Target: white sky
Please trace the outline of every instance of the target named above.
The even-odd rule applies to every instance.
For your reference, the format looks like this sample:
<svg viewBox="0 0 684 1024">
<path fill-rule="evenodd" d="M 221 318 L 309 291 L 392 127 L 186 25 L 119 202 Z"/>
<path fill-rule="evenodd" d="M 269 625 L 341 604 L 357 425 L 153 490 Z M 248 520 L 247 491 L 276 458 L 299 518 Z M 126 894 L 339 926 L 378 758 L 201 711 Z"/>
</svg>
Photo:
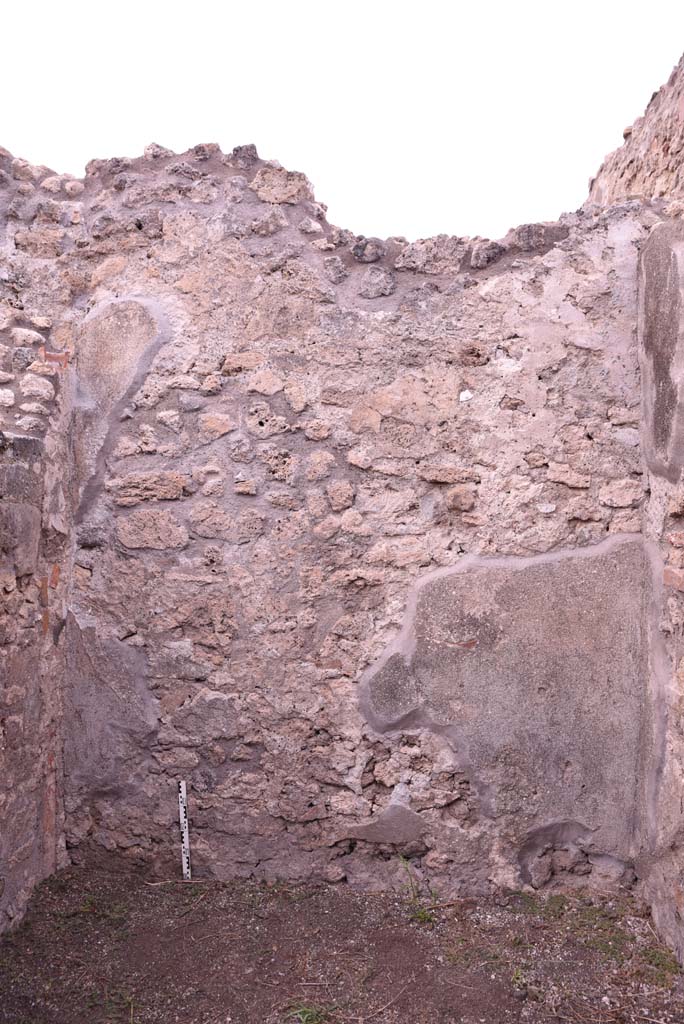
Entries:
<svg viewBox="0 0 684 1024">
<path fill-rule="evenodd" d="M 684 5 L 673 0 L 544 0 L 238 0 L 87 0 L 5 0 L 0 9 L 2 102 L 0 106 L 0 144 L 33 162 L 80 175 L 91 157 L 136 156 L 153 140 L 180 152 L 199 142 L 218 141 L 224 151 L 253 141 L 261 155 L 308 174 L 333 223 L 365 235 L 421 237 L 442 232 L 499 237 L 517 223 L 554 218 L 584 202 L 588 181 L 606 153 L 622 142 L 622 129 L 642 113 L 651 94 L 666 80 L 684 48 Z"/>
</svg>

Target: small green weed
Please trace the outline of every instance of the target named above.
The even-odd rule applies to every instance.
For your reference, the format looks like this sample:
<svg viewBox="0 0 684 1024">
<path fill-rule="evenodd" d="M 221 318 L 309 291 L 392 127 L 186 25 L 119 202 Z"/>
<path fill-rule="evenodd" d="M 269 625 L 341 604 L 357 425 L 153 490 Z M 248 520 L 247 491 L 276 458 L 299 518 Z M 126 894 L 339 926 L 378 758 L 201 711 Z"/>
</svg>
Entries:
<svg viewBox="0 0 684 1024">
<path fill-rule="evenodd" d="M 542 915 L 546 918 L 556 920 L 563 916 L 568 906 L 568 902 L 565 896 L 558 894 L 553 894 L 547 898 L 542 907 Z"/>
<path fill-rule="evenodd" d="M 80 906 L 73 910 L 65 912 L 62 916 L 71 918 L 82 916 L 90 916 L 101 921 L 106 921 L 115 924 L 123 923 L 127 917 L 127 907 L 122 903 L 108 903 L 91 894 L 86 894 Z"/>
<path fill-rule="evenodd" d="M 418 881 L 416 878 L 409 861 L 403 856 L 399 854 L 399 860 L 402 867 L 405 871 L 408 879 L 409 911 L 409 919 L 417 923 L 431 927 L 436 923 L 436 916 L 431 912 L 429 908 L 421 905 L 421 900 Z"/>
<path fill-rule="evenodd" d="M 680 972 L 680 966 L 675 956 L 670 950 L 663 947 L 653 946 L 643 950 L 641 954 L 642 958 L 652 970 L 654 983 L 662 987 L 669 987 Z"/>
<path fill-rule="evenodd" d="M 593 949 L 602 954 L 605 959 L 613 960 L 621 964 L 630 956 L 630 946 L 634 938 L 615 923 L 617 915 L 613 910 L 591 905 L 581 909 L 578 916 L 578 923 L 581 929 L 588 929 L 585 933 L 580 935 L 580 939 L 587 948 Z"/>
<path fill-rule="evenodd" d="M 512 973 L 511 980 L 514 987 L 521 990 L 527 988 L 527 978 L 520 967 L 516 967 Z"/>
<path fill-rule="evenodd" d="M 416 878 L 409 862 L 408 859 L 401 855 L 399 855 L 399 859 L 400 863 L 407 875 L 411 897 L 414 901 L 418 899 L 419 895 L 419 890 Z"/>
<path fill-rule="evenodd" d="M 643 957 L 650 966 L 667 971 L 671 973 L 679 973 L 679 965 L 673 953 L 669 950 L 662 947 L 650 947 L 643 951 Z"/>
<path fill-rule="evenodd" d="M 538 915 L 546 919 L 555 920 L 561 917 L 568 907 L 568 901 L 566 897 L 560 894 L 553 894 L 546 897 L 521 891 L 512 893 L 512 909 L 525 914 Z"/>
<path fill-rule="evenodd" d="M 411 920 L 419 924 L 422 924 L 431 927 L 436 923 L 436 917 L 430 910 L 421 906 L 417 901 L 413 903 L 409 916 Z"/>
<path fill-rule="evenodd" d="M 86 1000 L 91 1009 L 100 1008 L 104 1015 L 104 1024 L 135 1024 L 134 1009 L 134 998 L 122 991 L 105 989 L 103 993 L 91 992 Z"/>
<path fill-rule="evenodd" d="M 288 1010 L 285 1020 L 289 1022 L 291 1021 L 297 1024 L 326 1024 L 330 1019 L 330 1010 L 320 1006 L 305 1004 L 293 1004 Z"/>
<path fill-rule="evenodd" d="M 517 892 L 513 894 L 513 907 L 520 912 L 527 914 L 540 914 L 542 910 L 542 904 L 536 896 L 526 892 Z"/>
</svg>

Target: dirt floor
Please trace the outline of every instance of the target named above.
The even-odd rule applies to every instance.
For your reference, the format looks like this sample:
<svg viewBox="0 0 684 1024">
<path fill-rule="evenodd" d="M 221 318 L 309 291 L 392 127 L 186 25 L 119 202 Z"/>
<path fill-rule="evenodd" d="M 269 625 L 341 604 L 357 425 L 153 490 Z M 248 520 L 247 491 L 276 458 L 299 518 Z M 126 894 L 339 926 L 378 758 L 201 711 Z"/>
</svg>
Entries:
<svg viewBox="0 0 684 1024">
<path fill-rule="evenodd" d="M 628 896 L 576 897 L 511 893 L 493 899 L 435 906 L 433 898 L 419 896 L 408 863 L 406 895 L 363 895 L 342 887 L 263 885 L 252 883 L 155 883 L 121 859 L 94 866 L 68 869 L 41 885 L 20 928 L 0 940 L 0 1021 L 15 1024 L 407 1024 L 504 1024 L 508 1022 L 571 1022 L 575 1024 L 636 1024 L 640 1022 L 684 1023 L 684 980 L 671 953 L 658 941 L 647 911 Z"/>
</svg>

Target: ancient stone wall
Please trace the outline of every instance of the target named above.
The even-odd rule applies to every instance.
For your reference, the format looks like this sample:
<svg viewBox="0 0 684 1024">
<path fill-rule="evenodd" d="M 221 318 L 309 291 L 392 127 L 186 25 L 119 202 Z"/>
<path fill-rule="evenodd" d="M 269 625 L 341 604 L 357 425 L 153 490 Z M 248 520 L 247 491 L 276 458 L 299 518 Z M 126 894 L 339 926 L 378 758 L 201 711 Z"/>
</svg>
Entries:
<svg viewBox="0 0 684 1024">
<path fill-rule="evenodd" d="M 684 58 L 682 58 L 669 80 L 658 92 L 654 93 L 644 115 L 624 131 L 624 145 L 608 156 L 590 183 L 590 201 L 607 206 L 631 197 L 660 198 L 681 200 L 684 196 Z"/>
<path fill-rule="evenodd" d="M 47 241 L 69 233 L 55 226 L 62 214 L 46 169 L 36 169 L 0 150 L 0 778 L 0 928 L 18 919 L 36 882 L 67 862 L 64 825 L 63 766 L 64 627 L 71 560 L 72 511 L 70 437 L 71 408 L 65 392 L 68 323 L 79 314 L 71 309 L 73 294 L 54 259 L 59 249 Z M 41 244 L 22 243 L 31 230 L 36 237 L 45 230 Z M 64 213 L 65 223 L 76 224 L 76 207 Z"/>
<path fill-rule="evenodd" d="M 442 893 L 483 893 L 498 885 L 641 885 L 659 909 L 671 897 L 679 854 L 677 686 L 671 665 L 678 622 L 679 547 L 669 532 L 678 507 L 678 281 L 663 272 L 678 251 L 679 226 L 659 204 L 593 205 L 554 224 L 523 225 L 498 242 L 444 236 L 415 242 L 361 238 L 331 226 L 303 176 L 259 159 L 251 146 L 226 154 L 201 145 L 181 157 L 154 145 L 138 160 L 94 161 L 82 183 L 3 156 L 0 183 L 3 444 L 14 460 L 0 495 L 7 523 L 2 698 L 27 739 L 5 749 L 12 772 L 4 800 L 32 793 L 22 820 L 4 835 L 5 916 L 18 913 L 31 884 L 58 861 L 63 840 L 74 858 L 94 844 L 166 865 L 176 862 L 176 781 L 188 780 L 195 871 L 206 875 L 346 881 L 366 887 L 404 886 L 408 859 L 414 876 Z M 661 911 L 661 926 L 673 942 L 683 933 L 671 910 Z"/>
<path fill-rule="evenodd" d="M 684 232 L 681 221 L 660 223 L 652 232 L 642 252 L 639 270 L 639 342 L 642 388 L 642 427 L 644 459 L 649 481 L 649 494 L 645 509 L 645 534 L 650 543 L 657 546 L 664 564 L 662 588 L 656 602 L 662 650 L 653 657 L 650 674 L 661 695 L 663 711 L 660 726 L 654 734 L 654 762 L 657 767 L 656 801 L 649 830 L 652 861 L 644 875 L 646 892 L 654 907 L 656 919 L 664 933 L 684 956 L 684 890 L 681 880 L 684 846 L 681 793 L 684 782 L 684 732 L 682 726 L 682 681 L 684 677 L 684 649 L 682 643 L 684 620 L 684 499 L 680 426 L 682 417 L 681 368 L 684 354 L 681 310 L 684 302 L 684 279 L 681 263 L 684 252 Z"/>
<path fill-rule="evenodd" d="M 18 918 L 35 882 L 65 862 L 62 790 L 62 703 L 64 676 L 63 651 L 58 639 L 63 625 L 64 582 L 61 577 L 67 538 L 64 519 L 58 508 L 59 484 L 52 460 L 62 455 L 60 447 L 24 433 L 0 433 L 0 682 L 0 770 L 3 776 L 0 791 L 0 927 Z M 31 334 L 28 328 L 15 328 L 15 339 Z M 49 380 L 38 375 L 35 379 L 40 384 Z M 2 375 L 11 378 L 19 376 L 8 371 Z M 38 365 L 30 364 L 28 370 L 38 370 Z"/>
</svg>

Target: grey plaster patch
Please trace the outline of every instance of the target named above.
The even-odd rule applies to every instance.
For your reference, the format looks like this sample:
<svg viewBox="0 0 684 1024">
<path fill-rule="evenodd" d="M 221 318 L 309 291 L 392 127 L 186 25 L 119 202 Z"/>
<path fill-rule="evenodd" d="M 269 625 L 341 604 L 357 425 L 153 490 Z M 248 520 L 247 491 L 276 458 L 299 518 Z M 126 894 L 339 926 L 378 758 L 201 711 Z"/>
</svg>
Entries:
<svg viewBox="0 0 684 1024">
<path fill-rule="evenodd" d="M 67 685 L 65 689 L 65 737 L 64 754 L 69 793 L 73 797 L 80 789 L 96 797 L 104 793 L 131 793 L 137 790 L 139 776 L 147 771 L 146 749 L 158 726 L 157 702 L 144 684 L 145 658 L 139 651 L 113 639 L 101 639 L 93 626 L 81 627 L 72 613 L 67 618 Z"/>
<path fill-rule="evenodd" d="M 428 827 L 421 817 L 409 807 L 410 795 L 407 785 L 399 783 L 394 789 L 389 804 L 366 824 L 353 826 L 348 833 L 350 837 L 362 839 L 369 842 L 398 845 L 418 840 Z"/>
<path fill-rule="evenodd" d="M 35 571 L 38 559 L 41 530 L 41 508 L 43 497 L 43 477 L 35 468 L 42 467 L 42 445 L 37 442 L 23 450 L 7 441 L 5 445 L 0 445 L 0 571 L 7 569 L 19 576 L 29 575 Z"/>
<path fill-rule="evenodd" d="M 449 738 L 457 765 L 468 772 L 480 798 L 481 813 L 503 826 L 506 818 L 526 857 L 541 829 L 579 830 L 590 850 L 630 860 L 639 847 L 650 786 L 644 746 L 652 742 L 653 718 L 647 687 L 648 636 L 652 582 L 650 565 L 641 538 L 615 537 L 591 548 L 524 558 L 466 558 L 456 567 L 430 574 L 412 592 L 402 633 L 362 681 L 362 706 L 368 720 L 379 733 L 409 728 L 429 728 Z"/>
<path fill-rule="evenodd" d="M 684 396 L 682 392 L 684 377 L 684 224 L 678 221 L 660 223 L 653 229 L 642 252 L 639 265 L 639 353 L 642 373 L 643 447 L 649 468 L 672 482 L 679 480 L 684 462 Z"/>
<path fill-rule="evenodd" d="M 82 490 L 76 521 L 82 521 L 101 484 L 105 458 L 113 447 L 120 430 L 120 417 L 125 407 L 144 380 L 156 354 L 170 336 L 170 330 L 164 313 L 156 302 L 141 297 L 131 297 L 96 305 L 83 323 L 78 344 L 74 401 L 74 450 L 77 483 Z"/>
</svg>

